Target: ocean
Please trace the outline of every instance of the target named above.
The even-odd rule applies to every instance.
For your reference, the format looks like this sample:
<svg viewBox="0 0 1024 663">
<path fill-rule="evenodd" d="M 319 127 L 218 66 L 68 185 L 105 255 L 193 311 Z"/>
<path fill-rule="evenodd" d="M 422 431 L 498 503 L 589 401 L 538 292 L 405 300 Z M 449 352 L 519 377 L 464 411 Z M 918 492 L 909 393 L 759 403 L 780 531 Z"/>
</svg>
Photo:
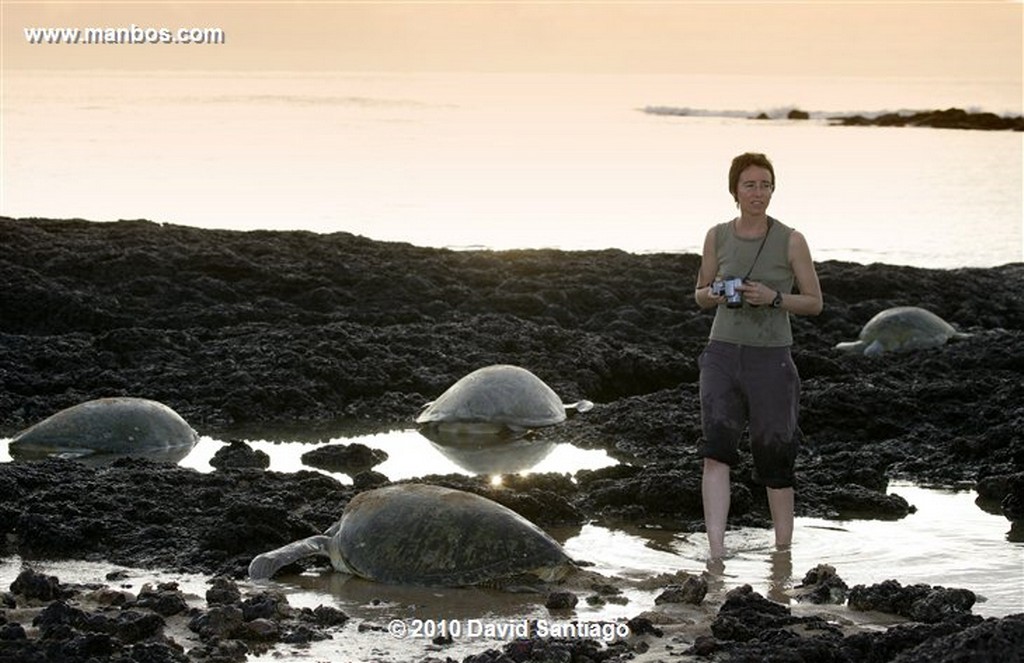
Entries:
<svg viewBox="0 0 1024 663">
<path fill-rule="evenodd" d="M 621 249 L 632 252 L 698 252 L 706 229 L 736 213 L 726 182 L 730 159 L 743 151 L 766 152 L 775 164 L 778 185 L 769 213 L 805 233 L 815 258 L 944 268 L 993 266 L 1024 260 L 1022 221 L 1022 133 L 934 129 L 832 126 L 829 116 L 954 108 L 1020 115 L 1022 82 L 736 76 L 513 74 L 414 74 L 7 72 L 4 77 L 2 215 L 109 220 L 136 218 L 208 228 L 345 231 L 381 240 L 451 248 Z M 686 116 L 646 112 L 658 106 L 686 110 Z M 810 112 L 809 120 L 784 119 L 793 108 Z M 749 119 L 763 112 L 774 119 Z"/>
</svg>

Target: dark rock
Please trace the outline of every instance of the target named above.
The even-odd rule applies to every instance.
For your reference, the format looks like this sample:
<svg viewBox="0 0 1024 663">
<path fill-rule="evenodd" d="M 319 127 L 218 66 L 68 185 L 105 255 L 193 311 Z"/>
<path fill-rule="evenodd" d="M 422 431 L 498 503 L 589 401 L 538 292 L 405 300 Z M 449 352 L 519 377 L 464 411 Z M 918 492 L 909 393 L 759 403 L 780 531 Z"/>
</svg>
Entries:
<svg viewBox="0 0 1024 663">
<path fill-rule="evenodd" d="M 711 625 L 711 631 L 722 647 L 728 649 L 735 660 L 760 660 L 771 656 L 771 652 L 783 650 L 798 650 L 803 652 L 798 660 L 842 661 L 830 639 L 838 635 L 835 628 L 818 616 L 800 617 L 793 616 L 788 607 L 769 600 L 754 592 L 748 584 L 729 591 L 726 600 Z M 797 626 L 812 631 L 816 630 L 826 634 L 819 638 L 804 638 L 789 629 Z"/>
<path fill-rule="evenodd" d="M 250 650 L 246 644 L 239 640 L 217 640 L 194 648 L 189 651 L 189 659 L 201 661 L 205 663 L 246 663 L 249 659 Z"/>
<path fill-rule="evenodd" d="M 65 601 L 57 601 L 48 605 L 33 618 L 32 625 L 40 629 L 44 639 L 56 633 L 69 633 L 71 626 L 85 622 L 85 614 L 80 610 L 70 607 Z"/>
<path fill-rule="evenodd" d="M 1024 522 L 1024 472 L 1007 475 L 999 475 L 983 479 L 979 482 L 977 487 L 980 499 L 999 502 L 1000 511 L 1012 522 Z"/>
<path fill-rule="evenodd" d="M 688 576 L 681 585 L 671 585 L 665 588 L 663 592 L 655 598 L 655 604 L 670 603 L 683 603 L 695 605 L 701 604 L 708 591 L 708 587 L 707 580 L 701 576 Z"/>
<path fill-rule="evenodd" d="M 206 602 L 211 605 L 220 604 L 231 604 L 238 603 L 241 598 L 241 592 L 235 583 L 231 579 L 219 576 L 212 579 L 210 588 L 206 593 Z"/>
<path fill-rule="evenodd" d="M 269 467 L 270 459 L 265 452 L 254 450 L 247 444 L 238 440 L 232 440 L 229 445 L 218 450 L 209 462 L 211 466 L 218 469 L 241 468 L 254 468 L 265 469 Z"/>
<path fill-rule="evenodd" d="M 281 642 L 289 644 L 306 644 L 329 639 L 330 635 L 319 630 L 313 629 L 303 624 L 299 624 L 286 632 L 281 636 Z"/>
<path fill-rule="evenodd" d="M 844 486 L 840 486 L 831 491 L 827 499 L 830 506 L 843 518 L 870 518 L 896 520 L 916 511 L 904 498 L 895 494 L 888 495 L 867 489 L 855 484 Z"/>
<path fill-rule="evenodd" d="M 477 654 L 468 656 L 463 659 L 462 663 L 518 663 L 518 660 L 512 658 L 503 652 L 495 649 L 489 649 Z"/>
<path fill-rule="evenodd" d="M 797 599 L 803 601 L 807 601 L 817 604 L 843 604 L 847 601 L 848 585 L 837 575 L 834 566 L 824 564 L 820 564 L 807 572 L 801 582 L 796 588 L 798 592 Z"/>
<path fill-rule="evenodd" d="M 954 129 L 1001 130 L 1024 131 L 1024 117 L 999 116 L 989 112 L 968 112 L 956 107 L 943 110 L 924 111 L 905 114 L 895 113 L 885 113 L 872 119 L 859 115 L 833 118 L 833 121 L 845 126 L 909 126 Z"/>
<path fill-rule="evenodd" d="M 242 610 L 234 606 L 215 606 L 189 621 L 189 629 L 198 634 L 202 640 L 213 642 L 238 637 L 244 633 L 244 620 Z"/>
<path fill-rule="evenodd" d="M 652 634 L 658 637 L 663 637 L 663 631 L 655 626 L 650 619 L 643 617 L 635 617 L 627 621 L 630 632 L 636 635 Z"/>
<path fill-rule="evenodd" d="M 699 476 L 653 465 L 645 468 L 638 474 L 621 480 L 598 483 L 593 482 L 588 486 L 586 501 L 589 508 L 606 512 L 610 510 L 620 513 L 623 507 L 642 510 L 646 514 L 667 515 L 685 517 L 701 517 L 703 511 Z M 739 482 L 732 486 L 732 515 L 741 515 L 749 509 L 752 501 L 749 490 Z"/>
<path fill-rule="evenodd" d="M 269 619 L 280 619 L 291 615 L 292 609 L 283 593 L 279 592 L 261 592 L 242 601 L 241 605 L 245 621 L 262 618 Z"/>
<path fill-rule="evenodd" d="M 1015 614 L 1002 619 L 988 619 L 980 623 L 972 624 L 963 629 L 927 639 L 920 644 L 894 658 L 892 663 L 915 663 L 919 662 L 938 663 L 957 663 L 968 660 L 973 661 L 1009 662 L 1019 660 L 1024 647 L 1024 614 Z"/>
<path fill-rule="evenodd" d="M 138 642 L 156 636 L 162 632 L 165 622 L 159 615 L 142 611 L 126 610 L 119 613 L 112 619 L 102 615 L 90 615 L 85 618 L 81 626 L 82 630 L 91 630 L 111 634 L 117 637 L 121 642 L 130 643 Z"/>
<path fill-rule="evenodd" d="M 276 641 L 280 639 L 281 635 L 280 626 L 272 620 L 264 618 L 258 618 L 246 622 L 244 626 L 244 640 L 253 640 Z"/>
<path fill-rule="evenodd" d="M 923 643 L 935 641 L 955 633 L 960 633 L 977 625 L 983 620 L 979 617 L 971 615 L 952 619 L 935 624 L 910 623 L 893 626 L 881 633 L 856 633 L 844 639 L 841 647 L 851 661 L 891 661 L 906 652 L 910 652 Z M 1002 659 L 988 656 L 984 648 L 970 652 L 969 660 L 990 661 L 994 662 Z M 909 657 L 903 663 L 930 663 L 934 659 Z M 955 657 L 966 652 L 948 652 Z"/>
<path fill-rule="evenodd" d="M 29 599 L 44 601 L 50 601 L 68 596 L 68 592 L 62 588 L 57 577 L 37 573 L 31 569 L 22 570 L 10 586 L 11 592 Z"/>
<path fill-rule="evenodd" d="M 574 593 L 566 591 L 556 591 L 548 594 L 545 604 L 546 609 L 557 611 L 566 610 L 571 610 L 577 606 L 578 598 Z"/>
<path fill-rule="evenodd" d="M 721 647 L 714 637 L 704 635 L 696 636 L 692 647 L 684 653 L 695 655 L 702 657 L 710 657 Z"/>
<path fill-rule="evenodd" d="M 339 472 L 354 476 L 375 466 L 387 460 L 388 454 L 382 450 L 370 448 L 360 443 L 347 444 L 330 444 L 302 454 L 301 458 L 302 462 L 308 465 L 329 471 Z"/>
<path fill-rule="evenodd" d="M 136 607 L 147 608 L 163 616 L 171 616 L 185 612 L 188 608 L 183 593 L 179 591 L 176 583 L 159 584 L 155 590 L 148 584 L 143 586 L 136 601 Z"/>
<path fill-rule="evenodd" d="M 386 475 L 372 470 L 368 470 L 360 472 L 353 477 L 353 485 L 357 490 L 362 491 L 383 486 L 391 482 Z"/>
<path fill-rule="evenodd" d="M 303 610 L 302 618 L 307 619 L 318 626 L 327 627 L 341 626 L 349 620 L 349 616 L 342 611 L 330 606 L 326 606 L 320 605 L 307 613 Z"/>
<path fill-rule="evenodd" d="M 875 610 L 899 615 L 909 619 L 926 623 L 934 623 L 969 613 L 976 600 L 975 594 L 967 589 L 951 589 L 920 584 L 903 587 L 897 580 L 888 580 L 871 586 L 857 585 L 850 590 L 848 602 L 851 609 L 858 610 Z"/>
<path fill-rule="evenodd" d="M 486 661 L 502 662 L 509 660 L 521 663 L 565 661 L 565 662 L 590 661 L 597 663 L 607 660 L 612 660 L 616 653 L 614 645 L 606 649 L 596 640 L 585 638 L 576 639 L 552 637 L 541 638 L 537 637 L 525 640 L 517 640 L 504 645 L 503 652 L 493 658 L 473 659 L 473 663 L 482 663 Z M 464 659 L 463 663 L 468 663 L 469 659 Z"/>
<path fill-rule="evenodd" d="M 8 641 L 13 640 L 22 640 L 26 639 L 26 634 L 22 625 L 18 623 L 4 623 L 0 628 L 0 640 Z"/>
</svg>

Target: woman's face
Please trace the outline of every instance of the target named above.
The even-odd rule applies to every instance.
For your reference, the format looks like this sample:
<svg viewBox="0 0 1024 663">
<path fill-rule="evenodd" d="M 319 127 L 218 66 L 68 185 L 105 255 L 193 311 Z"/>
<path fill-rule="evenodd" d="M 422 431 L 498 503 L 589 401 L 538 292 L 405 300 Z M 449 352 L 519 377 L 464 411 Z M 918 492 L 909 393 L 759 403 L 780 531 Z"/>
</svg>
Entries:
<svg viewBox="0 0 1024 663">
<path fill-rule="evenodd" d="M 736 195 L 740 210 L 742 214 L 757 215 L 765 214 L 773 193 L 774 185 L 771 172 L 765 168 L 758 166 L 750 166 L 741 172 L 737 182 Z"/>
</svg>

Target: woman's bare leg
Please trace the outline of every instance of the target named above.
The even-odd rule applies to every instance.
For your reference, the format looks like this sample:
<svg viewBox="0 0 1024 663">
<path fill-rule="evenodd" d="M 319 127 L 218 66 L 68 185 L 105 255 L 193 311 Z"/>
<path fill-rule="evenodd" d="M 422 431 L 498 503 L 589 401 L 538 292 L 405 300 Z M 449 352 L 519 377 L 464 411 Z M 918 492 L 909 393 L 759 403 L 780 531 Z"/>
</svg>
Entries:
<svg viewBox="0 0 1024 663">
<path fill-rule="evenodd" d="M 767 488 L 767 496 L 774 527 L 776 547 L 780 549 L 788 548 L 792 543 L 794 524 L 794 504 L 795 498 L 794 489 L 792 487 L 777 489 Z"/>
<path fill-rule="evenodd" d="M 704 462 L 702 482 L 702 495 L 705 523 L 709 546 L 710 559 L 721 559 L 725 554 L 724 539 L 730 505 L 730 466 L 719 461 L 705 457 Z"/>
</svg>

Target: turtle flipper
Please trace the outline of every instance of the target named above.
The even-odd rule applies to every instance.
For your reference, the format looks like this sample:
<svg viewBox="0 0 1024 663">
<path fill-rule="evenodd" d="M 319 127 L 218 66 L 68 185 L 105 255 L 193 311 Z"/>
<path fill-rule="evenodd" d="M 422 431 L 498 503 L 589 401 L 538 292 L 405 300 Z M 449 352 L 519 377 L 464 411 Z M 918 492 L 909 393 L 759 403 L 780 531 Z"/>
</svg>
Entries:
<svg viewBox="0 0 1024 663">
<path fill-rule="evenodd" d="M 326 535 L 316 535 L 286 545 L 277 549 L 256 556 L 251 562 L 248 568 L 248 574 L 251 579 L 256 580 L 269 579 L 282 567 L 306 557 L 318 555 L 329 557 L 328 544 L 331 538 Z"/>
</svg>

